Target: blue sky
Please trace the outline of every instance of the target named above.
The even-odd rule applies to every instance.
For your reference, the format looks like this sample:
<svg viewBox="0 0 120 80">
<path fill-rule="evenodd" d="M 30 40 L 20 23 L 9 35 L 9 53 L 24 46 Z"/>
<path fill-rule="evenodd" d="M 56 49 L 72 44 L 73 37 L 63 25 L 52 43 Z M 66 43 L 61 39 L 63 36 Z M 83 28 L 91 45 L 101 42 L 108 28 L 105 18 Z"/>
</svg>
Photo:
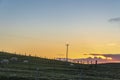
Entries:
<svg viewBox="0 0 120 80">
<path fill-rule="evenodd" d="M 22 51 L 20 50 L 23 49 L 28 49 L 28 51 L 33 48 L 40 48 L 43 50 L 41 51 L 36 51 L 36 53 L 43 53 L 50 54 L 47 52 L 51 52 L 55 56 L 57 51 L 60 55 L 64 53 L 63 48 L 61 48 L 64 43 L 68 42 L 72 44 L 73 50 L 71 50 L 71 53 L 76 53 L 76 55 L 79 55 L 79 53 L 88 52 L 86 53 L 97 52 L 102 53 L 101 50 L 106 44 L 119 44 L 120 36 L 119 38 L 120 31 L 119 26 L 119 22 L 115 23 L 111 23 L 107 20 L 114 18 L 120 17 L 120 1 L 118 0 L 0 0 L 0 32 L 1 39 L 0 43 L 3 45 L 0 48 L 1 49 L 5 49 L 9 51 L 12 51 L 24 52 L 24 50 Z M 110 53 L 118 52 L 120 51 L 118 50 L 113 50 L 113 52 L 108 51 L 112 48 L 107 48 L 107 50 L 102 52 Z M 58 50 L 54 52 L 54 48 L 50 48 L 52 47 L 48 45 L 56 46 Z M 96 45 L 98 49 L 97 51 L 92 48 L 96 47 Z M 51 50 L 46 51 L 44 47 Z M 26 48 L 29 46 L 34 46 L 29 48 L 31 49 Z M 115 48 L 119 48 L 120 46 L 116 46 Z M 19 49 L 16 49 L 16 45 L 19 48 Z M 9 46 L 12 44 L 14 46 Z M 83 51 L 81 50 L 83 47 Z"/>
</svg>

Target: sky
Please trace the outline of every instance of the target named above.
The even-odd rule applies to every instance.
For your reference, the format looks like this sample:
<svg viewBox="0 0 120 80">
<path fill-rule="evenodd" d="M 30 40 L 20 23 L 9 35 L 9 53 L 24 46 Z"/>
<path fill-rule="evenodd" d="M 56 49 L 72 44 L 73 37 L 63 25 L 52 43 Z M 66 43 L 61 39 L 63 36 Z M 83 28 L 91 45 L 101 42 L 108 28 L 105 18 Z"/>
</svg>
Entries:
<svg viewBox="0 0 120 80">
<path fill-rule="evenodd" d="M 16 52 L 16 53 L 36 55 L 38 56 L 51 58 L 58 57 L 65 57 L 66 49 L 65 43 L 69 43 L 70 44 L 69 49 L 69 58 L 86 58 L 90 56 L 88 55 L 83 55 L 86 54 L 120 54 L 120 35 L 119 37 L 120 31 L 120 0 L 0 0 L 0 50 L 11 52 Z"/>
</svg>

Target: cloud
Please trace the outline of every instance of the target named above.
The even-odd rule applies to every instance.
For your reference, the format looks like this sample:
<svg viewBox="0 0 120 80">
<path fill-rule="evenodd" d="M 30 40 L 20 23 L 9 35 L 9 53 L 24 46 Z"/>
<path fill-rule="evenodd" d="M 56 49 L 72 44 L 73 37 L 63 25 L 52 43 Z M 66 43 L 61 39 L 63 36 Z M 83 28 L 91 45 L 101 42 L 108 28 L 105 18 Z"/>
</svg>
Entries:
<svg viewBox="0 0 120 80">
<path fill-rule="evenodd" d="M 110 57 L 114 60 L 120 60 L 120 54 L 105 54 L 102 56 L 109 57 Z"/>
<path fill-rule="evenodd" d="M 112 58 L 114 60 L 119 60 L 120 62 L 120 54 L 90 54 L 88 55 L 99 56 L 103 56 L 107 58 L 108 57 Z"/>
<path fill-rule="evenodd" d="M 115 17 L 117 18 L 112 18 L 107 21 L 111 22 L 120 22 L 120 17 Z"/>
<path fill-rule="evenodd" d="M 120 63 L 120 53 L 116 54 L 96 54 L 92 53 L 90 54 L 83 54 L 85 55 L 89 55 L 93 56 L 92 60 L 98 60 L 100 64 L 101 63 Z M 86 60 L 91 60 L 88 58 L 86 58 Z"/>
<path fill-rule="evenodd" d="M 72 59 L 68 59 L 70 62 L 74 62 L 77 63 L 75 62 L 79 63 L 77 62 L 82 63 L 89 64 L 87 63 L 91 64 L 91 61 L 94 65 L 96 60 L 99 62 L 97 63 L 120 63 L 120 54 L 97 54 L 91 53 L 93 54 L 83 54 L 86 55 L 90 55 L 88 56 L 92 55 L 94 57 L 82 58 Z M 65 61 L 66 59 L 67 58 L 57 58 L 57 60 Z"/>
</svg>

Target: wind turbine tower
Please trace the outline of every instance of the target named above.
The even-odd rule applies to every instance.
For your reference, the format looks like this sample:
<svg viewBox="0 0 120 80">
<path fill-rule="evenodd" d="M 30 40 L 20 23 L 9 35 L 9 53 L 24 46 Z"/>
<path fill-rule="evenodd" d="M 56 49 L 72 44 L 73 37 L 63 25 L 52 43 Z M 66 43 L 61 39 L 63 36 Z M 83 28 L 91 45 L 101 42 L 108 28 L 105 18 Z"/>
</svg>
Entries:
<svg viewBox="0 0 120 80">
<path fill-rule="evenodd" d="M 66 44 L 66 62 L 68 62 L 68 52 L 69 44 Z"/>
</svg>

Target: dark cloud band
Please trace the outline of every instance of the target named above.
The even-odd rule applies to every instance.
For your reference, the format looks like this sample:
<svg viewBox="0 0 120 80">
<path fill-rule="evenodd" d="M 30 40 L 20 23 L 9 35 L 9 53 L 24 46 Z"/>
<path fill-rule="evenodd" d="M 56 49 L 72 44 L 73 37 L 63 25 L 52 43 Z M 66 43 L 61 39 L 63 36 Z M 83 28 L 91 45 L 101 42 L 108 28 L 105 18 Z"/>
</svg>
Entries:
<svg viewBox="0 0 120 80">
<path fill-rule="evenodd" d="M 90 54 L 88 55 L 99 56 L 110 57 L 115 60 L 120 60 L 120 54 Z"/>
<path fill-rule="evenodd" d="M 120 17 L 115 17 L 117 18 L 112 18 L 107 21 L 111 22 L 120 22 Z"/>
</svg>

